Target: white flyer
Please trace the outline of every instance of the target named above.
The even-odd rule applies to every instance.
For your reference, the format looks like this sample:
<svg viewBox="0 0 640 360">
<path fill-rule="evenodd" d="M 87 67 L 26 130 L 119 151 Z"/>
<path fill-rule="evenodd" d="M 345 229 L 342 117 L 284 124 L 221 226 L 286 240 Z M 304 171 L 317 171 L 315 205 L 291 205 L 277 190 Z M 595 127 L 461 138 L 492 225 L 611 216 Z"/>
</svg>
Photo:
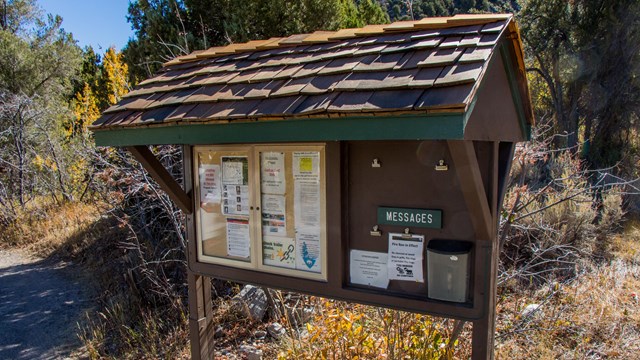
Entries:
<svg viewBox="0 0 640 360">
<path fill-rule="evenodd" d="M 261 207 L 262 211 L 262 230 L 263 236 L 271 235 L 282 236 L 286 236 L 286 200 L 284 195 L 276 195 L 264 194 L 262 197 Z"/>
<path fill-rule="evenodd" d="M 222 201 L 221 206 L 223 215 L 236 215 L 249 216 L 249 185 L 222 185 Z"/>
<path fill-rule="evenodd" d="M 296 269 L 312 272 L 321 272 L 320 236 L 319 229 L 302 229 L 296 231 L 296 242 L 295 246 L 296 250 Z"/>
<path fill-rule="evenodd" d="M 212 203 L 220 203 L 221 199 L 220 169 L 220 165 L 206 164 L 199 165 L 200 194 L 200 198 L 201 204 Z"/>
<path fill-rule="evenodd" d="M 263 257 L 263 263 L 267 265 L 294 269 L 296 266 L 295 260 L 296 256 L 295 247 L 295 239 L 291 238 L 270 236 L 265 236 L 262 241 Z"/>
<path fill-rule="evenodd" d="M 220 235 L 225 232 L 224 228 L 225 226 L 224 222 L 216 222 L 216 214 L 204 211 L 200 213 L 201 237 L 203 241 L 206 241 L 214 238 L 218 235 Z"/>
<path fill-rule="evenodd" d="M 227 221 L 227 252 L 228 256 L 234 256 L 244 258 L 250 258 L 250 234 L 249 221 L 244 219 L 235 219 L 229 218 Z"/>
<path fill-rule="evenodd" d="M 387 253 L 372 252 L 352 249 L 350 253 L 350 283 L 364 285 L 387 289 L 389 281 L 387 267 Z"/>
<path fill-rule="evenodd" d="M 295 225 L 296 229 L 301 228 L 307 228 L 320 229 L 320 186 L 318 182 L 295 181 L 294 186 L 294 207 Z"/>
<path fill-rule="evenodd" d="M 225 185 L 247 185 L 248 177 L 248 157 L 237 157 L 221 157 L 222 167 L 222 183 Z"/>
<path fill-rule="evenodd" d="M 389 233 L 388 256 L 388 276 L 390 280 L 404 280 L 409 281 L 424 282 L 423 267 L 423 263 L 424 235 L 405 235 L 398 233 Z"/>
<path fill-rule="evenodd" d="M 284 153 L 280 152 L 265 152 L 260 154 L 261 160 L 261 189 L 262 193 L 284 195 L 286 190 L 285 170 L 284 161 Z"/>
<path fill-rule="evenodd" d="M 296 180 L 315 181 L 315 182 L 319 181 L 320 156 L 320 152 L 293 152 L 293 175 Z"/>
</svg>

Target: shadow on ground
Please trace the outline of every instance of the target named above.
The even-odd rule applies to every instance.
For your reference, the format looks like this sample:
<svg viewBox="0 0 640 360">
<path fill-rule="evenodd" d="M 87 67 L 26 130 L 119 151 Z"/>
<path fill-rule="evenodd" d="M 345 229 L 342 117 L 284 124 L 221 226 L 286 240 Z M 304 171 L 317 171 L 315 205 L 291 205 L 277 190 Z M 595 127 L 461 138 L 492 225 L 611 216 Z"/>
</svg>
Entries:
<svg viewBox="0 0 640 360">
<path fill-rule="evenodd" d="M 30 258 L 17 251 L 0 251 L 0 359 L 57 359 L 66 358 L 81 345 L 77 335 L 78 323 L 82 322 L 86 310 L 90 308 L 89 294 L 82 279 L 75 275 L 76 271 L 63 262 L 49 259 L 43 260 Z"/>
</svg>

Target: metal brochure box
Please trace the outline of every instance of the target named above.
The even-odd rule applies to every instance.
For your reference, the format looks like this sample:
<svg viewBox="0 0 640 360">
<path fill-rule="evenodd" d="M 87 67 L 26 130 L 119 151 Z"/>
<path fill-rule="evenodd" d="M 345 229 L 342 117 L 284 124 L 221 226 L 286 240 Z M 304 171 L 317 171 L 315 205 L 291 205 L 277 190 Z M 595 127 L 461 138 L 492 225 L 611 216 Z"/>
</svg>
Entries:
<svg viewBox="0 0 640 360">
<path fill-rule="evenodd" d="M 428 297 L 432 299 L 462 303 L 467 301 L 469 285 L 469 262 L 472 246 L 472 244 L 468 242 L 452 240 L 431 240 L 427 247 L 427 251 Z"/>
</svg>

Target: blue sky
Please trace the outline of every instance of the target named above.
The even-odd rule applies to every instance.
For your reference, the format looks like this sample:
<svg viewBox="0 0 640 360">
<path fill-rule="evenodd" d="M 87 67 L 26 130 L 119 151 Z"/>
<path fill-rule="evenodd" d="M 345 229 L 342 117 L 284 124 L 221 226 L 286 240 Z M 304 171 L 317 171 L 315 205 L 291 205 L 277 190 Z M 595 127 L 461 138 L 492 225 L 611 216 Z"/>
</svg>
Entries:
<svg viewBox="0 0 640 360">
<path fill-rule="evenodd" d="M 45 12 L 60 15 L 63 19 L 62 27 L 69 33 L 70 31 L 83 49 L 86 45 L 91 45 L 97 53 L 105 52 L 108 47 L 114 45 L 116 49 L 121 50 L 133 34 L 131 27 L 126 18 L 129 0 L 37 0 Z"/>
</svg>

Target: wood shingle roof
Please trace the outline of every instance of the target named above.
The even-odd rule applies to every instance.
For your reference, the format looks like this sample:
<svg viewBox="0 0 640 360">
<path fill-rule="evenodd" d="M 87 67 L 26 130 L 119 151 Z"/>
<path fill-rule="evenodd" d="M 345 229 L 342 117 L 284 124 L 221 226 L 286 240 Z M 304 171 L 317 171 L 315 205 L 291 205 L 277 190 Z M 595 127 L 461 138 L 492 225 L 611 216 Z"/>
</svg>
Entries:
<svg viewBox="0 0 640 360">
<path fill-rule="evenodd" d="M 149 128 L 172 125 L 240 123 L 289 119 L 391 116 L 430 114 L 464 114 L 472 105 L 480 84 L 500 43 L 508 43 L 511 51 L 526 119 L 530 125 L 532 121 L 519 33 L 511 14 L 491 14 L 487 15 L 461 15 L 445 18 L 433 18 L 382 25 L 372 25 L 359 29 L 344 29 L 333 32 L 324 31 L 212 48 L 176 58 L 166 63 L 156 75 L 142 82 L 118 103 L 106 110 L 91 128 L 97 134 L 103 130 Z"/>
</svg>

